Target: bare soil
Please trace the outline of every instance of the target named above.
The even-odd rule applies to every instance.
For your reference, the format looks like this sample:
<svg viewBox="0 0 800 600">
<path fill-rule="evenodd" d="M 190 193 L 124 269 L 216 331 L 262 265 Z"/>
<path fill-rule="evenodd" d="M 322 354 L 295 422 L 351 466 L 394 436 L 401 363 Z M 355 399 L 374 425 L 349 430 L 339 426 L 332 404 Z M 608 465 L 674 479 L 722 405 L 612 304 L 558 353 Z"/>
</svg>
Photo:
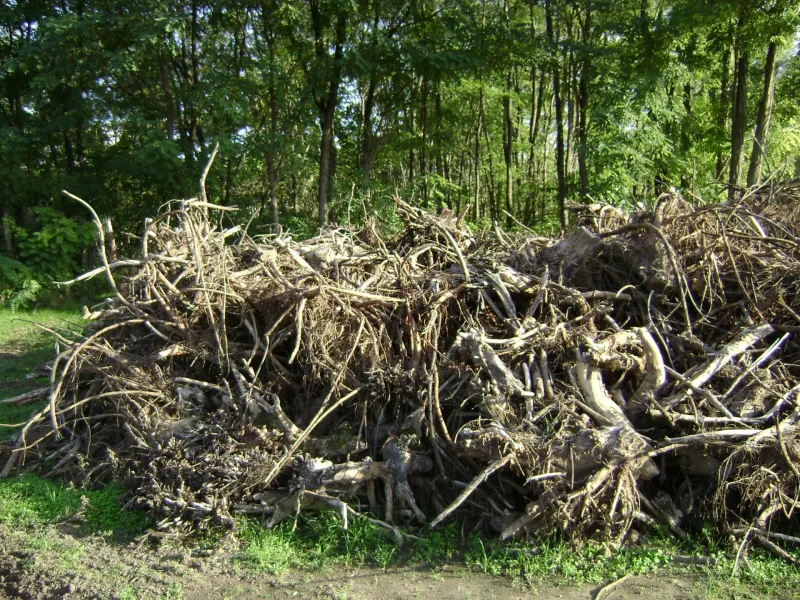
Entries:
<svg viewBox="0 0 800 600">
<path fill-rule="evenodd" d="M 0 599 L 53 600 L 64 598 L 71 600 L 105 599 L 114 600 L 152 599 L 164 600 L 293 599 L 388 600 L 418 598 L 432 598 L 438 600 L 475 599 L 520 599 L 561 598 L 567 600 L 594 599 L 603 586 L 580 584 L 557 578 L 516 580 L 471 572 L 457 566 L 433 569 L 424 565 L 386 570 L 336 565 L 317 571 L 294 570 L 278 576 L 254 572 L 236 563 L 236 549 L 225 543 L 212 555 L 202 557 L 165 539 L 155 547 L 146 543 L 119 544 L 98 536 L 82 537 L 76 527 L 67 524 L 31 532 L 0 526 Z M 733 587 L 691 573 L 679 571 L 632 577 L 603 592 L 602 597 L 618 600 L 662 600 L 759 597 L 757 593 L 739 586 Z"/>
</svg>

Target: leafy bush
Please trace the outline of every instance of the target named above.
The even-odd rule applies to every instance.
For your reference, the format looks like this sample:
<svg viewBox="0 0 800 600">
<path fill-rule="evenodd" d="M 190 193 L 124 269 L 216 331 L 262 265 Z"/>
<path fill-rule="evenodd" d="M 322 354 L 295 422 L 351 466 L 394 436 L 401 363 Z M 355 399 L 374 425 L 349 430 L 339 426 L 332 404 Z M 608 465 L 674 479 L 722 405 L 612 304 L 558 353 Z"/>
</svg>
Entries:
<svg viewBox="0 0 800 600">
<path fill-rule="evenodd" d="M 80 269 L 79 259 L 88 246 L 95 240 L 95 230 L 91 223 L 82 224 L 52 208 L 43 206 L 32 209 L 36 219 L 37 230 L 31 231 L 23 227 L 15 227 L 20 259 L 45 281 L 71 278 Z"/>
<path fill-rule="evenodd" d="M 19 260 L 0 254 L 0 302 L 15 310 L 29 308 L 39 300 L 42 294 L 52 289 L 52 281 L 71 278 L 81 270 L 81 259 L 84 252 L 95 240 L 94 227 L 89 223 L 81 223 L 49 207 L 37 207 L 32 211 L 36 217 L 34 227 L 13 226 L 19 253 Z"/>
<path fill-rule="evenodd" d="M 41 284 L 34 274 L 32 269 L 20 262 L 4 255 L 0 255 L 0 303 L 5 304 L 15 311 L 21 309 L 27 308 L 36 301 L 42 288 Z"/>
</svg>

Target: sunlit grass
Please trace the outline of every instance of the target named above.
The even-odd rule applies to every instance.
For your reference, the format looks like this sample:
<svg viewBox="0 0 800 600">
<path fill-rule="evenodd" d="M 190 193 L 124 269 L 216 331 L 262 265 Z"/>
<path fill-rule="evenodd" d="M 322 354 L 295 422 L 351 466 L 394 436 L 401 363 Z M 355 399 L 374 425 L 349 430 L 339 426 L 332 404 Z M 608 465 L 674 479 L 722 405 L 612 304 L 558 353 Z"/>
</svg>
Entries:
<svg viewBox="0 0 800 600">
<path fill-rule="evenodd" d="M 123 510 L 118 499 L 126 492 L 125 488 L 113 484 L 98 490 L 82 489 L 71 487 L 63 483 L 28 474 L 0 480 L 0 523 L 19 528 L 38 528 L 57 523 L 70 516 L 83 523 L 85 532 L 98 533 L 112 532 L 127 538 L 145 532 L 151 523 L 150 519 L 144 512 Z"/>
<path fill-rule="evenodd" d="M 241 561 L 252 570 L 280 574 L 291 568 L 326 569 L 339 565 L 385 569 L 423 564 L 435 570 L 448 565 L 454 568 L 512 578 L 527 583 L 544 579 L 594 585 L 616 580 L 626 575 L 687 576 L 698 577 L 698 585 L 707 587 L 708 594 L 746 598 L 766 596 L 782 597 L 800 584 L 800 568 L 757 549 L 751 549 L 746 568 L 733 571 L 733 559 L 716 545 L 710 545 L 701 531 L 689 542 L 675 540 L 665 533 L 655 533 L 647 537 L 641 545 L 616 547 L 608 544 L 590 543 L 576 547 L 552 536 L 533 541 L 503 543 L 489 536 L 483 537 L 478 533 L 464 534 L 456 523 L 429 531 L 414 531 L 418 538 L 399 546 L 387 530 L 362 519 L 352 519 L 346 532 L 337 514 L 323 513 L 311 516 L 299 516 L 297 522 L 285 522 L 272 529 L 266 529 L 255 520 L 242 519 L 237 522 L 237 534 L 242 547 Z M 675 563 L 675 556 L 702 556 L 710 559 L 707 564 L 688 565 Z"/>
</svg>

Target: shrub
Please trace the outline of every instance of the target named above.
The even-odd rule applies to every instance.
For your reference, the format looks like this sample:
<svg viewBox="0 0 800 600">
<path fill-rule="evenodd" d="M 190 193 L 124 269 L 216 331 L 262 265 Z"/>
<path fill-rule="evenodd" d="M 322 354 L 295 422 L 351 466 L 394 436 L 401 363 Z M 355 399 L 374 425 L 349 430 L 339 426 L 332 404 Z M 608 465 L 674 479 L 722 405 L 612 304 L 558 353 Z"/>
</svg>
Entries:
<svg viewBox="0 0 800 600">
<path fill-rule="evenodd" d="M 53 290 L 52 281 L 70 279 L 82 269 L 82 256 L 95 239 L 95 230 L 91 223 L 81 223 L 49 207 L 37 207 L 32 210 L 36 218 L 33 227 L 14 227 L 19 256 L 19 260 L 0 254 L 0 302 L 15 310 L 29 308 L 39 300 L 42 294 Z"/>
</svg>

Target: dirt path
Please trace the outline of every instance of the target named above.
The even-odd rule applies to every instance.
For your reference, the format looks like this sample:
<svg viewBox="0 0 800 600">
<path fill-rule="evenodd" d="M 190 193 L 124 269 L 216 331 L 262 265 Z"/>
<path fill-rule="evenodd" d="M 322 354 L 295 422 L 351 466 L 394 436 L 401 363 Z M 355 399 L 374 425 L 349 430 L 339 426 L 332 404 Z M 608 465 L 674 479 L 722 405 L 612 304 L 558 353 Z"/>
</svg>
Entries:
<svg viewBox="0 0 800 600">
<path fill-rule="evenodd" d="M 274 598 L 278 599 L 301 598 L 324 598 L 348 600 L 394 600 L 418 598 L 428 598 L 438 600 L 494 599 L 522 600 L 548 598 L 560 598 L 566 600 L 592 600 L 602 586 L 582 585 L 561 581 L 533 580 L 529 584 L 515 583 L 505 578 L 462 572 L 451 569 L 440 571 L 409 569 L 383 571 L 354 569 L 320 574 L 293 573 L 279 581 L 271 581 L 266 588 L 263 581 L 253 580 L 242 581 L 219 579 L 193 581 L 184 587 L 185 597 L 199 600 L 229 598 Z M 615 588 L 614 599 L 672 600 L 707 597 L 702 580 L 689 578 L 659 578 L 635 577 L 627 580 Z M 217 587 L 206 587 L 210 582 Z"/>
<path fill-rule="evenodd" d="M 121 545 L 108 542 L 99 537 L 82 537 L 68 526 L 50 527 L 33 532 L 16 530 L 0 525 L 0 598 L 32 600 L 144 599 L 165 600 L 287 599 L 384 600 L 427 598 L 438 600 L 523 599 L 560 598 L 566 600 L 593 600 L 602 585 L 576 584 L 562 579 L 535 579 L 526 581 L 469 572 L 454 565 L 434 570 L 423 566 L 387 570 L 358 568 L 335 565 L 320 571 L 291 571 L 276 577 L 243 569 L 235 563 L 235 552 L 222 551 L 211 557 L 199 558 L 166 542 L 152 548 L 142 544 Z M 630 577 L 612 589 L 614 600 L 662 600 L 759 597 L 740 587 L 729 589 L 705 578 L 686 572 Z"/>
</svg>

